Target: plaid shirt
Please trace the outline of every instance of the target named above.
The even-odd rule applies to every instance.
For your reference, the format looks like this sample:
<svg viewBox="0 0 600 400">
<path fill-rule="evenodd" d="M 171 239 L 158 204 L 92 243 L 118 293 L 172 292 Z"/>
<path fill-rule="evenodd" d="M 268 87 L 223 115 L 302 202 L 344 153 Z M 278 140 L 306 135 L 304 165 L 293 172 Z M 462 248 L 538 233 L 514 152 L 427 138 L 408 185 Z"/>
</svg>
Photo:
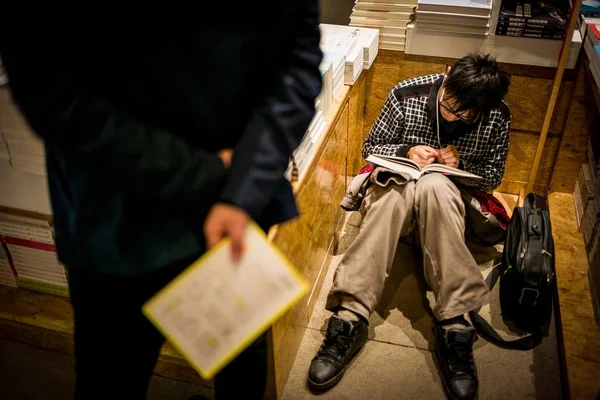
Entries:
<svg viewBox="0 0 600 400">
<path fill-rule="evenodd" d="M 409 149 L 417 145 L 427 145 L 437 149 L 452 145 L 456 146 L 460 161 L 459 168 L 483 177 L 478 186 L 479 190 L 490 191 L 499 186 L 504 174 L 509 142 L 511 115 L 507 106 L 503 101 L 499 108 L 493 109 L 483 121 L 478 135 L 479 123 L 470 131 L 446 142 L 441 131 L 441 143 L 438 143 L 436 127 L 436 104 L 443 77 L 442 73 L 409 79 L 398 83 L 390 93 L 364 144 L 363 151 L 364 159 L 371 154 L 406 157 Z"/>
</svg>

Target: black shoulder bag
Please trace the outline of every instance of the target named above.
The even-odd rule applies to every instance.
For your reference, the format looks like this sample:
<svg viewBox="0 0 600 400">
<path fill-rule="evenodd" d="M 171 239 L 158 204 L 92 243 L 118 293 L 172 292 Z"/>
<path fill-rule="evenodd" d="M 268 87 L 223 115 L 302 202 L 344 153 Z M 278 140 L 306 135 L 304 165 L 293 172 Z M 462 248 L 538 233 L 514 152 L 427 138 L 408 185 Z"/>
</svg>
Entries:
<svg viewBox="0 0 600 400">
<path fill-rule="evenodd" d="M 487 321 L 474 311 L 470 312 L 471 319 L 478 332 L 487 340 L 503 348 L 529 350 L 541 343 L 544 331 L 551 318 L 553 297 L 555 292 L 555 273 L 554 244 L 546 201 L 543 197 L 530 193 L 525 199 L 523 207 L 515 207 L 508 228 L 500 266 L 493 269 L 486 281 L 491 290 L 500 278 L 500 303 L 503 320 L 512 322 L 516 328 L 531 334 L 512 341 L 505 341 Z"/>
</svg>

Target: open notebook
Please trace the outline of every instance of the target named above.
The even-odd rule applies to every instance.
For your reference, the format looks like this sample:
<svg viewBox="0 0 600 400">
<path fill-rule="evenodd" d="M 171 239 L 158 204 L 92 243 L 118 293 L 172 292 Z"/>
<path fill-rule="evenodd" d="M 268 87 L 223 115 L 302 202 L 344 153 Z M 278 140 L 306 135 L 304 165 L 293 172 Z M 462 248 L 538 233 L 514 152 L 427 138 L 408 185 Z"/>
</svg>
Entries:
<svg viewBox="0 0 600 400">
<path fill-rule="evenodd" d="M 305 280 L 291 265 L 275 246 L 269 243 L 263 232 L 256 225 L 250 225 L 246 233 L 244 254 L 239 264 L 234 264 L 231 259 L 229 242 L 227 238 L 195 262 L 143 306 L 143 312 L 149 319 L 191 364 L 204 379 L 209 380 L 263 333 L 279 318 L 307 293 L 308 286 Z"/>
<path fill-rule="evenodd" d="M 431 173 L 440 173 L 465 183 L 481 180 L 482 177 L 456 168 L 441 164 L 436 163 L 421 167 L 413 161 L 407 158 L 381 155 L 369 155 L 366 161 L 393 171 L 407 174 L 414 179 L 417 180 L 423 175 Z"/>
</svg>

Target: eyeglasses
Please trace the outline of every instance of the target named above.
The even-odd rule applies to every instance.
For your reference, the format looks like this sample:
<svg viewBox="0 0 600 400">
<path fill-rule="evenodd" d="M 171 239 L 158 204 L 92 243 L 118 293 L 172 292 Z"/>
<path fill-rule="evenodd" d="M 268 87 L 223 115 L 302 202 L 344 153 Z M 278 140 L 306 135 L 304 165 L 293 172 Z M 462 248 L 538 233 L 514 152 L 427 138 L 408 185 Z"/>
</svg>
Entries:
<svg viewBox="0 0 600 400">
<path fill-rule="evenodd" d="M 462 116 L 455 110 L 450 107 L 443 104 L 443 98 L 445 94 L 445 89 L 441 89 L 443 90 L 442 95 L 439 101 L 439 106 L 447 111 L 463 122 L 470 125 L 475 123 L 478 119 L 469 119 L 465 118 Z"/>
</svg>

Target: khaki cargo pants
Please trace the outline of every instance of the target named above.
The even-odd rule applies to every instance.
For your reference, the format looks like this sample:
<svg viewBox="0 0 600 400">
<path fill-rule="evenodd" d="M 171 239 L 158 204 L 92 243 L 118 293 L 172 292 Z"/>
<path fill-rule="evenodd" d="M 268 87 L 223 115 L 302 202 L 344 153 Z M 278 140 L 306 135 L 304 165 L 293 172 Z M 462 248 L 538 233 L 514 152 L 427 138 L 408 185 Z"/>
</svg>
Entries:
<svg viewBox="0 0 600 400">
<path fill-rule="evenodd" d="M 472 215 L 461 195 L 461 191 L 446 177 L 440 174 L 428 174 L 416 181 L 385 182 L 386 186 L 374 184 L 367 190 L 361 209 L 363 220 L 359 233 L 343 257 L 336 271 L 333 285 L 327 301 L 327 309 L 334 311 L 340 306 L 356 313 L 368 319 L 380 300 L 386 279 L 389 275 L 400 237 L 410 234 L 417 225 L 422 247 L 425 277 L 435 296 L 434 315 L 439 320 L 449 319 L 479 308 L 490 301 L 490 293 L 477 264 L 465 243 L 465 227 L 468 214 Z"/>
</svg>

